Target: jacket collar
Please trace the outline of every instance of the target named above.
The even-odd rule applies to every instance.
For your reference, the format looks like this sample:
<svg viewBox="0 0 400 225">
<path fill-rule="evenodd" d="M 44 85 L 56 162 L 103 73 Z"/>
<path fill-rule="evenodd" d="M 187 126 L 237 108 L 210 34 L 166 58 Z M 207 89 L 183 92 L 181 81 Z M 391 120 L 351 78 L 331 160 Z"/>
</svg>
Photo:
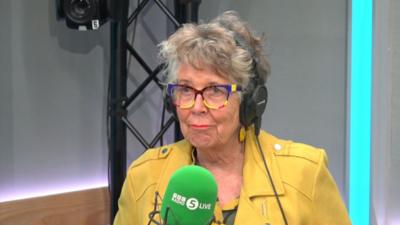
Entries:
<svg viewBox="0 0 400 225">
<path fill-rule="evenodd" d="M 169 180 L 171 176 L 175 171 L 184 166 L 188 165 L 193 164 L 192 154 L 193 150 L 193 146 L 188 142 L 186 140 L 182 140 L 170 146 L 168 150 L 169 155 L 161 172 L 160 177 L 157 183 L 156 191 L 161 195 L 159 196 L 164 196 Z"/>
<path fill-rule="evenodd" d="M 245 154 L 245 158 L 243 172 L 243 190 L 250 198 L 259 196 L 274 195 L 273 189 L 271 185 L 265 168 L 259 151 L 253 129 L 251 128 L 246 133 Z M 184 140 L 170 146 L 168 150 L 169 155 L 160 175 L 156 189 L 162 197 L 163 197 L 171 175 L 178 169 L 186 165 L 190 165 L 194 163 L 192 158 L 193 146 L 185 140 Z M 278 141 L 275 137 L 264 132 L 261 132 L 259 137 L 261 146 L 262 146 L 264 154 L 278 195 L 284 194 L 284 191 L 281 178 L 279 172 L 277 162 L 274 153 L 273 145 Z"/>
</svg>

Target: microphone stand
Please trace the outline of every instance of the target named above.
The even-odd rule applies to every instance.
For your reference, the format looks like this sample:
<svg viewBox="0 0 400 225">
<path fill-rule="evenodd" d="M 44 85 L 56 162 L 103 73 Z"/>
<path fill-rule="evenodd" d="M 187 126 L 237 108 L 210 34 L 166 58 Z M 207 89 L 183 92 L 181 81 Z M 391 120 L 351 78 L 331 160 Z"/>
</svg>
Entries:
<svg viewBox="0 0 400 225">
<path fill-rule="evenodd" d="M 158 214 L 160 215 L 160 211 L 158 210 L 157 209 L 158 203 L 158 199 L 159 197 L 162 201 L 161 197 L 158 192 L 155 192 L 155 199 L 154 208 L 149 214 L 149 221 L 147 225 L 151 225 L 149 224 L 153 223 L 157 225 L 168 225 L 168 215 L 170 211 L 170 207 L 167 207 L 166 209 L 166 213 L 163 219 L 164 223 L 161 221 L 156 221 L 154 217 Z"/>
<path fill-rule="evenodd" d="M 165 224 L 163 225 L 168 225 L 168 216 L 170 208 L 171 207 L 167 207 L 166 209 L 166 213 L 163 219 L 163 220 Z"/>
<path fill-rule="evenodd" d="M 153 211 L 149 213 L 149 221 L 147 225 L 151 225 L 149 224 L 153 223 L 157 225 L 168 225 L 168 215 L 170 211 L 170 209 L 168 206 L 166 209 L 166 214 L 164 218 L 163 219 L 164 223 L 162 222 L 156 221 L 154 217 L 158 214 L 160 214 L 160 211 L 156 210 L 153 210 Z"/>
</svg>

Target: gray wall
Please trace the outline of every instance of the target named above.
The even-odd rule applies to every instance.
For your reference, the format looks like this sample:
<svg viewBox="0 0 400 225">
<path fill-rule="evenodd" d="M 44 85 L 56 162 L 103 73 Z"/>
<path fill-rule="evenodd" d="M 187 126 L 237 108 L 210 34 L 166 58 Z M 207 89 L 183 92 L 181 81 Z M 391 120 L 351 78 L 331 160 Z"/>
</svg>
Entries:
<svg viewBox="0 0 400 225">
<path fill-rule="evenodd" d="M 6 159 L 12 156 L 13 147 L 12 138 L 13 128 L 11 122 L 13 120 L 11 99 L 12 95 L 11 56 L 11 44 L 6 45 L 0 44 L 1 51 L 0 52 L 0 122 L 0 190 L 0 198 L 2 198 L 2 194 L 8 179 L 9 173 L 12 172 L 13 164 L 4 164 L 9 160 L 13 159 Z M 0 32 L 0 43 L 11 43 L 11 25 L 10 20 L 0 19 L 0 27 L 2 28 L 2 32 Z M 5 19 L 11 17 L 11 1 L 0 1 L 0 10 Z M 8 10 L 1 10 L 6 9 Z"/>
<path fill-rule="evenodd" d="M 400 171 L 400 100 L 400 32 L 400 2 L 397 0 L 392 0 L 390 9 L 391 9 L 390 13 L 391 17 L 390 21 L 391 27 L 390 27 L 392 39 L 392 48 L 393 58 L 392 56 L 393 64 L 393 69 L 392 74 L 393 78 L 392 87 L 393 92 L 392 96 L 392 122 L 393 126 L 392 129 L 391 158 L 390 168 L 391 178 L 390 189 L 388 196 L 389 202 L 388 207 L 389 211 L 388 216 L 388 220 L 392 223 L 400 223 L 400 191 L 400 176 L 397 171 Z"/>
<path fill-rule="evenodd" d="M 103 185 L 107 184 L 107 154 L 105 134 L 105 94 L 108 66 L 108 26 L 96 32 L 84 33 L 68 30 L 63 22 L 56 22 L 54 1 L 41 1 L 5 0 L 0 3 L 1 24 L 0 57 L 1 68 L 0 73 L 1 106 L 0 115 L 0 200 L 53 191 Z"/>
<path fill-rule="evenodd" d="M 400 177 L 398 172 L 400 169 L 400 94 L 399 86 L 400 82 L 400 67 L 398 62 L 400 62 L 400 2 L 395 0 L 383 0 L 375 4 L 374 63 L 374 83 L 373 116 L 372 163 L 372 168 L 371 172 L 372 176 L 371 213 L 371 224 L 375 224 L 379 225 L 384 224 L 400 224 L 400 194 L 398 190 L 400 189 Z"/>
<path fill-rule="evenodd" d="M 263 128 L 280 137 L 321 147 L 327 150 L 330 169 L 343 195 L 346 196 L 346 116 L 347 109 L 346 104 L 347 36 L 347 1 L 313 0 L 304 0 L 300 1 L 286 0 L 275 1 L 255 0 L 243 1 L 235 0 L 213 1 L 209 0 L 202 3 L 200 13 L 202 18 L 208 19 L 225 10 L 236 10 L 259 33 L 265 33 L 267 40 L 267 51 L 269 55 L 272 72 L 271 78 L 267 83 L 269 91 L 269 101 L 266 112 L 263 117 Z"/>
<path fill-rule="evenodd" d="M 167 18 L 153 1 L 150 1 L 139 16 L 136 25 L 131 26 L 129 32 L 130 41 L 134 47 L 148 64 L 150 68 L 155 69 L 159 63 L 157 56 L 158 52 L 157 44 L 167 38 L 169 20 Z M 129 108 L 128 118 L 142 134 L 145 139 L 150 142 L 160 129 L 161 123 L 161 116 L 163 108 L 163 104 L 162 93 L 158 86 L 152 81 L 144 91 L 132 104 Z M 133 57 L 129 57 L 128 93 L 132 93 L 147 77 L 148 75 Z M 142 153 L 146 150 L 140 142 L 130 133 L 128 133 L 128 165 Z M 164 144 L 173 142 L 173 126 L 164 137 Z M 135 8 L 137 1 L 131 1 L 131 8 Z M 165 121 L 169 118 L 168 112 Z M 161 78 L 161 74 L 159 74 L 158 78 Z"/>
<path fill-rule="evenodd" d="M 400 29 L 400 2 L 397 0 L 391 0 L 390 11 L 390 26 L 392 45 L 391 49 L 393 66 L 392 75 L 393 82 L 392 83 L 392 113 L 391 117 L 393 126 L 391 131 L 390 170 L 391 177 L 389 185 L 388 200 L 388 212 L 387 217 L 390 224 L 400 223 L 400 183 L 400 176 L 398 172 L 400 169 L 400 102 Z"/>
<path fill-rule="evenodd" d="M 0 115 L 1 127 L 0 188 L 2 197 L 27 191 L 36 192 L 44 188 L 55 189 L 63 186 L 84 185 L 88 183 L 107 183 L 107 157 L 105 115 L 109 52 L 109 24 L 94 32 L 80 32 L 68 30 L 62 22 L 55 22 L 55 6 L 52 0 L 35 2 L 19 0 L 1 1 L 0 13 L 10 20 L 2 20 L 1 45 L 1 108 Z M 345 119 L 346 23 L 346 1 L 316 1 L 306 0 L 299 3 L 295 1 L 219 1 L 203 0 L 199 17 L 206 20 L 227 9 L 235 9 L 257 30 L 266 34 L 272 69 L 272 76 L 269 82 L 270 100 L 264 119 L 263 127 L 278 136 L 326 148 L 329 154 L 331 170 L 343 192 L 345 185 Z M 135 28 L 131 28 L 130 34 L 136 33 L 133 44 L 153 68 L 157 65 L 155 44 L 166 38 L 166 20 L 152 2 L 145 10 Z M 130 108 L 129 117 L 148 140 L 152 139 L 160 124 L 161 101 L 159 89 L 152 84 Z M 133 90 L 147 76 L 133 59 L 130 64 L 129 89 Z M 128 134 L 128 163 L 144 151 L 143 146 Z M 171 139 L 171 131 L 165 142 Z M 132 7 L 137 2 L 131 1 Z"/>
<path fill-rule="evenodd" d="M 106 97 L 110 56 L 109 55 L 110 29 L 109 22 L 96 31 L 81 32 L 68 29 L 63 21 L 56 21 L 54 0 L 41 1 L 3 0 L 0 3 L 1 26 L 0 39 L 0 119 L 0 201 L 74 189 L 88 188 L 92 186 L 107 185 L 107 174 L 108 160 L 106 132 Z M 130 40 L 152 69 L 157 65 L 155 44 L 166 38 L 167 20 L 152 1 L 139 16 L 139 22 L 129 30 Z M 149 142 L 160 128 L 162 103 L 161 92 L 153 83 L 145 91 L 130 107 L 129 118 L 142 133 Z M 129 93 L 148 76 L 133 58 L 130 62 L 129 85 Z M 146 149 L 128 132 L 128 164 Z M 131 8 L 135 7 L 137 1 L 131 0 Z M 171 141 L 171 134 L 165 138 L 165 142 Z"/>
</svg>

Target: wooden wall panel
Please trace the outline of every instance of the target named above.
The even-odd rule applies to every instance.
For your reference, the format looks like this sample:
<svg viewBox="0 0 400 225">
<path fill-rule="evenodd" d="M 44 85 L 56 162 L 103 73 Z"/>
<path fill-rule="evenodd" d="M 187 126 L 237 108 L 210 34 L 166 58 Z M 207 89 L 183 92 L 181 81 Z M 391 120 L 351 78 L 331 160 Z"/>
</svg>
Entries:
<svg viewBox="0 0 400 225">
<path fill-rule="evenodd" d="M 106 188 L 97 188 L 99 189 L 94 189 L 42 197 L 0 203 L 0 224 L 3 225 L 108 225 L 110 222 L 109 216 L 110 212 L 110 203 L 108 189 Z"/>
</svg>

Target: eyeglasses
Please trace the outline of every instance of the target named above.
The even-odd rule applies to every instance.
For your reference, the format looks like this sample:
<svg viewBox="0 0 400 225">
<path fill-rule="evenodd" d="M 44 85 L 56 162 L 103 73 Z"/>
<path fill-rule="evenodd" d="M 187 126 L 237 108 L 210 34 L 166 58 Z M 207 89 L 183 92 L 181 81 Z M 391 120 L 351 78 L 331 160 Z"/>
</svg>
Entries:
<svg viewBox="0 0 400 225">
<path fill-rule="evenodd" d="M 196 96 L 199 94 L 202 96 L 203 102 L 207 108 L 212 109 L 219 109 L 224 107 L 228 104 L 228 99 L 231 93 L 241 91 L 241 87 L 236 84 L 218 85 L 214 85 L 206 87 L 201 90 L 196 89 L 187 85 L 175 84 L 167 84 L 167 93 L 172 99 L 174 105 L 183 109 L 187 109 L 193 107 L 195 103 Z"/>
</svg>

